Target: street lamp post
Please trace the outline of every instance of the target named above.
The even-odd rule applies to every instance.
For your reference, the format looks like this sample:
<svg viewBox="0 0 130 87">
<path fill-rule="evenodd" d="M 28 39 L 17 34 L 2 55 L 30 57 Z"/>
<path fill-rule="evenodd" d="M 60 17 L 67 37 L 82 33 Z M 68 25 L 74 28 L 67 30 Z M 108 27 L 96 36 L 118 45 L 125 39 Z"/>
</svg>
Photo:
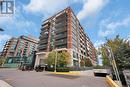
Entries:
<svg viewBox="0 0 130 87">
<path fill-rule="evenodd" d="M 56 52 L 55 63 L 55 68 L 54 72 L 56 72 L 56 70 L 57 66 L 56 68 L 57 62 L 57 50 L 56 48 Z"/>
<path fill-rule="evenodd" d="M 117 66 L 115 60 L 114 55 L 111 48 L 107 46 L 106 46 L 108 49 L 109 54 L 110 52 L 109 56 L 110 54 L 109 58 L 110 62 L 112 65 L 112 67 L 114 71 L 116 77 L 116 81 L 117 79 L 120 86 L 121 87 L 122 87 L 121 79 L 120 78 Z"/>
<path fill-rule="evenodd" d="M 56 57 L 55 55 L 55 61 L 54 72 L 56 72 L 57 66 L 57 48 L 54 47 L 54 43 L 55 39 L 54 38 L 55 34 L 55 30 L 56 30 L 54 26 L 53 28 L 53 24 L 51 24 L 52 26 L 52 37 L 51 35 L 52 39 L 52 44 L 51 42 L 52 47 L 56 54 L 55 53 Z"/>
</svg>

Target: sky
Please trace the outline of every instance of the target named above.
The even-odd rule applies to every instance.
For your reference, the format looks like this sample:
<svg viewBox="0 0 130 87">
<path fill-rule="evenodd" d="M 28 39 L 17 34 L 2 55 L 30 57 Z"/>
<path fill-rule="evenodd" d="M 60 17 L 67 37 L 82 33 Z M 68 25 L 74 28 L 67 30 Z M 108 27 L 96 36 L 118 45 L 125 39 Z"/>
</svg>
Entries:
<svg viewBox="0 0 130 87">
<path fill-rule="evenodd" d="M 32 36 L 36 38 L 39 38 L 42 21 L 43 21 L 49 17 L 53 16 L 53 15 L 69 6 L 72 8 L 75 14 L 79 20 L 84 29 L 86 33 L 90 38 L 96 48 L 100 46 L 101 44 L 105 43 L 105 38 L 114 38 L 118 33 L 122 38 L 126 38 L 130 37 L 130 0 L 15 0 L 15 13 L 11 16 L 0 16 L 0 28 L 2 28 L 6 31 L 2 32 L 0 32 L 0 50 L 1 52 L 6 41 L 12 37 L 17 37 L 21 35 Z"/>
</svg>

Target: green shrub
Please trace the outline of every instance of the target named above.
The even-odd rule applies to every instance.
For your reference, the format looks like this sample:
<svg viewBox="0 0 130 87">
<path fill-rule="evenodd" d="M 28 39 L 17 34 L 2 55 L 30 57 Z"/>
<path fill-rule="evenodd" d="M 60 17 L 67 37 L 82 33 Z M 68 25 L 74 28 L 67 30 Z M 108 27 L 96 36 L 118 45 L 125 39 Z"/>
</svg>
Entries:
<svg viewBox="0 0 130 87">
<path fill-rule="evenodd" d="M 52 71 L 53 73 L 54 69 L 55 68 L 48 67 L 44 69 L 47 71 Z"/>
<path fill-rule="evenodd" d="M 56 71 L 59 72 L 69 72 L 71 70 L 67 67 L 65 68 L 57 68 Z"/>
</svg>

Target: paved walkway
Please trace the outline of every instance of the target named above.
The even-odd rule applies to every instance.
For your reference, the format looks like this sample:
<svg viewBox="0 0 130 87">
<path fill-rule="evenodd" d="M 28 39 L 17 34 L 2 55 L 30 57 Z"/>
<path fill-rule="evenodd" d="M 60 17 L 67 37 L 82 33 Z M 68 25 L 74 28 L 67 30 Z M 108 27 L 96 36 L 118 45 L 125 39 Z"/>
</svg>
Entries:
<svg viewBox="0 0 130 87">
<path fill-rule="evenodd" d="M 10 85 L 6 82 L 2 80 L 0 80 L 0 87 L 14 87 Z"/>
</svg>

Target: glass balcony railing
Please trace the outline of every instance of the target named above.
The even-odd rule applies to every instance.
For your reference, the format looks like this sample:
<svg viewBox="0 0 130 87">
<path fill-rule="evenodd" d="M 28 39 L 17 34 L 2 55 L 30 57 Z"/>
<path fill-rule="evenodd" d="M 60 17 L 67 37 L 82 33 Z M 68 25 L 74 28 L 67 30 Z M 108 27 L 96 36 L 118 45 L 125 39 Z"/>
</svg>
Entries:
<svg viewBox="0 0 130 87">
<path fill-rule="evenodd" d="M 65 39 L 61 40 L 55 41 L 55 45 L 58 46 L 59 45 L 63 45 L 67 44 L 67 39 Z"/>
<path fill-rule="evenodd" d="M 63 22 L 67 22 L 67 18 L 63 17 L 65 18 L 62 18 L 55 20 L 56 25 L 57 24 Z"/>
<path fill-rule="evenodd" d="M 63 14 L 62 14 L 57 17 L 56 16 L 56 20 L 63 18 L 67 18 L 67 14 L 65 13 Z"/>
<path fill-rule="evenodd" d="M 60 39 L 67 38 L 67 33 L 61 34 L 63 33 L 56 35 L 55 38 L 56 40 Z"/>
<path fill-rule="evenodd" d="M 60 28 L 62 29 L 58 29 L 54 32 L 57 34 L 65 32 L 67 32 L 67 29 L 65 28 Z"/>
<path fill-rule="evenodd" d="M 38 49 L 43 49 L 47 48 L 47 45 L 40 45 L 39 44 Z"/>
<path fill-rule="evenodd" d="M 46 39 L 42 39 L 44 40 L 40 40 L 39 43 L 39 44 L 46 43 L 49 41 Z"/>
</svg>

